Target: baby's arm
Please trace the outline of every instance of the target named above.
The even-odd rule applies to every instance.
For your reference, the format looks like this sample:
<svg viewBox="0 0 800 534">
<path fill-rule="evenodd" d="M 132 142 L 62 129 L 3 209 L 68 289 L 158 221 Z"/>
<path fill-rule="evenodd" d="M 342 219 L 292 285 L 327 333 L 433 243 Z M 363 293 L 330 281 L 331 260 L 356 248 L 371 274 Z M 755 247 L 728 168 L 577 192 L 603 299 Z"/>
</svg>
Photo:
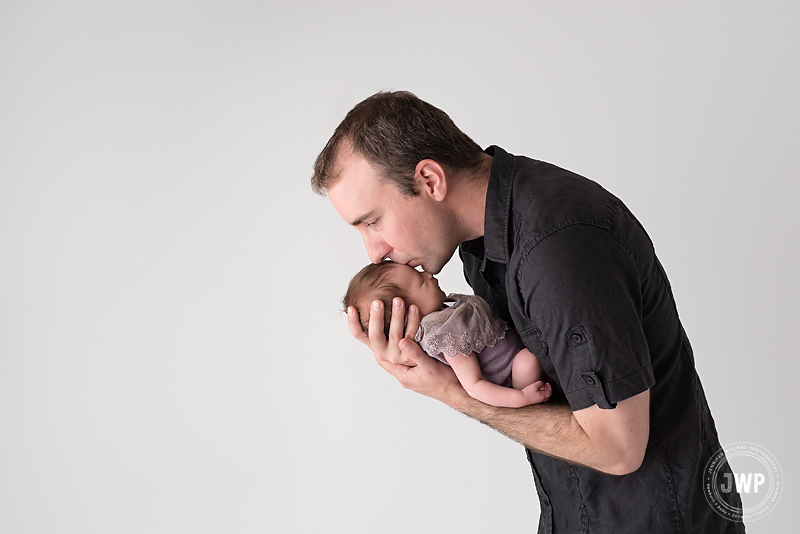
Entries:
<svg viewBox="0 0 800 534">
<path fill-rule="evenodd" d="M 521 390 L 504 387 L 487 381 L 483 378 L 477 358 L 473 352 L 469 356 L 462 354 L 456 354 L 452 356 L 445 356 L 446 361 L 450 364 L 460 382 L 469 395 L 480 401 L 493 406 L 515 408 L 546 401 L 552 394 L 552 387 L 540 379 L 531 383 L 525 384 Z M 525 349 L 537 364 L 539 379 L 541 376 L 541 369 L 534 355 Z M 512 363 L 512 382 L 515 382 L 513 378 L 514 363 Z"/>
</svg>

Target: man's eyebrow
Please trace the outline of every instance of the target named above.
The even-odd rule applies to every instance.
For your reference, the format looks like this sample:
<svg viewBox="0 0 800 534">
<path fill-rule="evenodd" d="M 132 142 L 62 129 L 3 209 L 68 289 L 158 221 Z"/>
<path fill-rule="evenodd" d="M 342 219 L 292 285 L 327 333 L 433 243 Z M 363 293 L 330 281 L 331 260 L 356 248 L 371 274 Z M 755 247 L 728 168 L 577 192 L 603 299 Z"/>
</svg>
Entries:
<svg viewBox="0 0 800 534">
<path fill-rule="evenodd" d="M 350 223 L 353 226 L 358 226 L 364 222 L 367 219 L 373 216 L 374 210 L 368 213 L 357 218 L 357 219 Z"/>
</svg>

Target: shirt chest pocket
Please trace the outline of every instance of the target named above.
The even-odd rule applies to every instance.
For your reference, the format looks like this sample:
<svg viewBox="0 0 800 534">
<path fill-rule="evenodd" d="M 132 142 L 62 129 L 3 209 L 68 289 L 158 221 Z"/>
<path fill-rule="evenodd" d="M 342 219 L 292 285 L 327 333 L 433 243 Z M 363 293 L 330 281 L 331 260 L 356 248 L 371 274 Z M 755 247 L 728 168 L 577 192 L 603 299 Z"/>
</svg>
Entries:
<svg viewBox="0 0 800 534">
<path fill-rule="evenodd" d="M 530 351 L 534 353 L 543 365 L 542 359 L 545 358 L 549 363 L 548 348 L 547 343 L 544 341 L 541 330 L 525 315 L 516 307 L 508 306 L 512 321 L 523 342 Z"/>
</svg>

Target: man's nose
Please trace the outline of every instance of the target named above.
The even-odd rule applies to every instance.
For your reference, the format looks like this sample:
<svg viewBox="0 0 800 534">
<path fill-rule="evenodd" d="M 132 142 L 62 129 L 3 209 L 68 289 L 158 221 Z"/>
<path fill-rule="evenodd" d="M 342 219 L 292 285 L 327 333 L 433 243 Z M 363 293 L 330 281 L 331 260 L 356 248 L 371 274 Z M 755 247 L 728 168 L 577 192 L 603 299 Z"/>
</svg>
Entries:
<svg viewBox="0 0 800 534">
<path fill-rule="evenodd" d="M 383 241 L 365 236 L 364 239 L 365 247 L 371 262 L 376 264 L 381 262 L 388 256 L 392 249 Z"/>
</svg>

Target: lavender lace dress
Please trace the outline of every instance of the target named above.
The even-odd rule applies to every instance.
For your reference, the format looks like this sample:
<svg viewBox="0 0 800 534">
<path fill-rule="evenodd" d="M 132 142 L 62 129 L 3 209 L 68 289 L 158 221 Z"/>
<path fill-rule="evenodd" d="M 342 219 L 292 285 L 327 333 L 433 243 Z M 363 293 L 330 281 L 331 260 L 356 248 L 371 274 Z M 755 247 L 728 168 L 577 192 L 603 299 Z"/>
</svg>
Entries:
<svg viewBox="0 0 800 534">
<path fill-rule="evenodd" d="M 483 377 L 487 381 L 507 387 L 511 387 L 511 372 L 513 360 L 517 353 L 525 347 L 514 329 L 510 328 L 503 320 L 492 315 L 489 305 L 480 297 L 472 295 L 449 294 L 445 302 L 453 304 L 443 310 L 428 314 L 422 318 L 415 339 L 422 349 L 430 356 L 446 364 L 445 355 L 451 356 L 457 353 L 467 354 L 476 353 Z"/>
</svg>

